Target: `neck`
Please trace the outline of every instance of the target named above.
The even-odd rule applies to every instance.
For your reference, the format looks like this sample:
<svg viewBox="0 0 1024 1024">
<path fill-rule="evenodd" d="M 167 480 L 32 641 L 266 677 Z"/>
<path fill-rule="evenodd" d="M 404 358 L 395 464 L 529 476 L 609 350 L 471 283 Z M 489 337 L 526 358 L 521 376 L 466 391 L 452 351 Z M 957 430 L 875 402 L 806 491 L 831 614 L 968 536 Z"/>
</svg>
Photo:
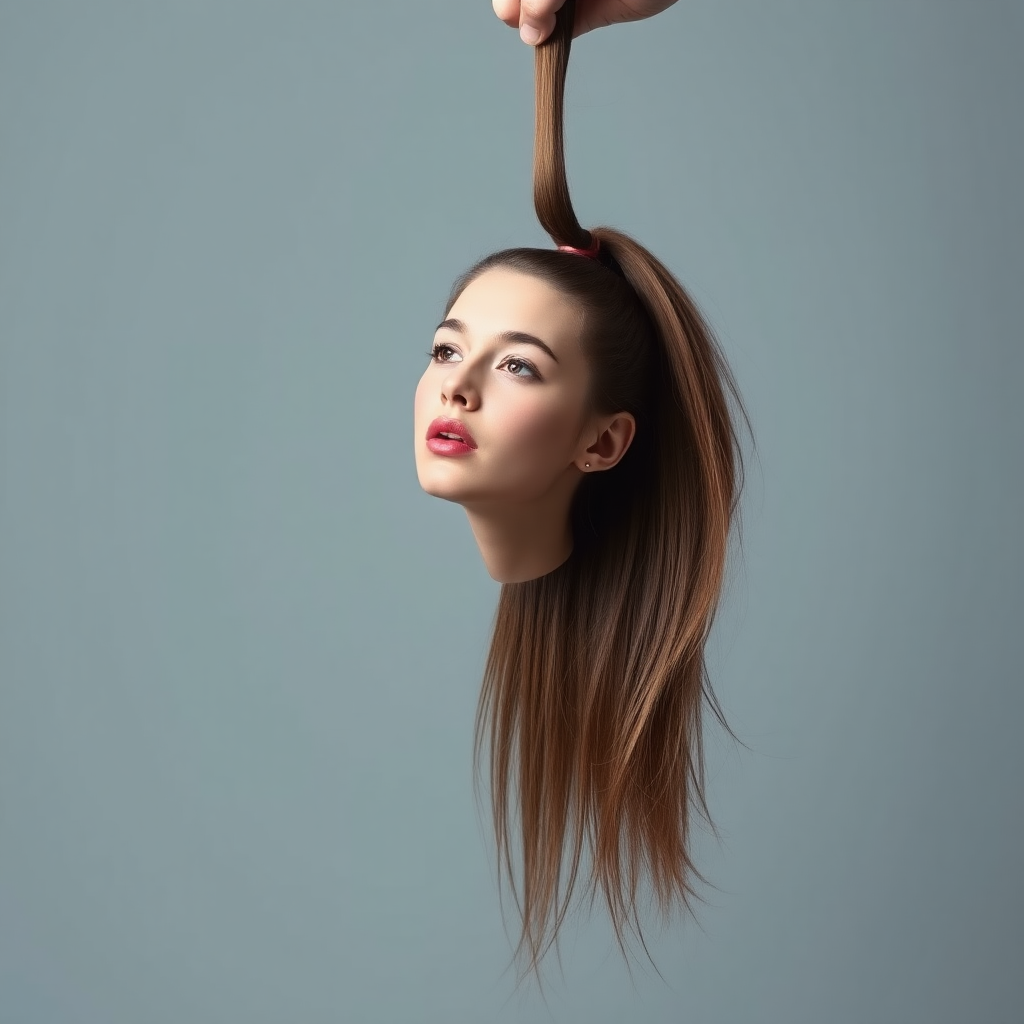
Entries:
<svg viewBox="0 0 1024 1024">
<path fill-rule="evenodd" d="M 561 495 L 554 500 L 550 499 L 527 505 L 505 506 L 498 508 L 464 505 L 467 516 L 488 572 L 492 579 L 502 583 L 524 582 L 544 576 L 564 563 L 572 553 L 573 542 L 567 504 Z"/>
</svg>

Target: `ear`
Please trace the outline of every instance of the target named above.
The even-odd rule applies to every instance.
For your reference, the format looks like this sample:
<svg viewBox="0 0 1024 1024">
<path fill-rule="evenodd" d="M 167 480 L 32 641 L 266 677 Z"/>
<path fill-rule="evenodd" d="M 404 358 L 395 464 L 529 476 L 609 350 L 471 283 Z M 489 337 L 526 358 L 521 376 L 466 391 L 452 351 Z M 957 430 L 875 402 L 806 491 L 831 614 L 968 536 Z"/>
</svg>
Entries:
<svg viewBox="0 0 1024 1024">
<path fill-rule="evenodd" d="M 596 425 L 593 431 L 588 431 L 588 436 L 593 437 L 596 431 L 596 440 L 580 452 L 574 461 L 581 472 L 591 472 L 610 469 L 619 462 L 628 449 L 635 435 L 635 419 L 631 413 L 621 412 L 612 416 L 602 418 Z"/>
</svg>

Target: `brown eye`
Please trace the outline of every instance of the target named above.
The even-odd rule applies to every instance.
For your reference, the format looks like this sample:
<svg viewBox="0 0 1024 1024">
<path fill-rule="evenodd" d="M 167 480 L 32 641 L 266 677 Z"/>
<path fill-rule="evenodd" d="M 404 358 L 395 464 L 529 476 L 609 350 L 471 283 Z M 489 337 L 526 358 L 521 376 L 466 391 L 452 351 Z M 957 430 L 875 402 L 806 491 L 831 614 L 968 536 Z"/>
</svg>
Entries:
<svg viewBox="0 0 1024 1024">
<path fill-rule="evenodd" d="M 541 379 L 540 375 L 536 368 L 532 364 L 525 360 L 517 357 L 511 357 L 504 363 L 510 370 L 510 374 L 526 379 L 533 378 L 539 380 Z M 528 374 L 523 374 L 512 369 L 510 369 L 514 366 L 526 368 Z"/>
<path fill-rule="evenodd" d="M 446 362 L 449 360 L 439 358 L 440 352 L 444 350 L 454 351 L 451 346 L 444 343 L 436 343 L 427 354 L 434 360 L 438 362 Z"/>
</svg>

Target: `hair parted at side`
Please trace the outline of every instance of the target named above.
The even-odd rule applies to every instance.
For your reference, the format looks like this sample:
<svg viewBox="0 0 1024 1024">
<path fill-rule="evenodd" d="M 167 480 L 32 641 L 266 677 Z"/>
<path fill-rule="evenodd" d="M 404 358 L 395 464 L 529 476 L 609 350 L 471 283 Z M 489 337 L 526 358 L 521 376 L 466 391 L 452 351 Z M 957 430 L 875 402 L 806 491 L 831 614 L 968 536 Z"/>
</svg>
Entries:
<svg viewBox="0 0 1024 1024">
<path fill-rule="evenodd" d="M 512 248 L 484 257 L 457 280 L 447 302 L 445 317 L 465 287 L 490 267 L 503 267 L 545 280 L 578 305 L 583 319 L 581 344 L 591 374 L 590 413 L 630 412 L 637 420 L 634 441 L 613 469 L 584 475 L 571 505 L 574 551 L 560 567 L 536 580 L 502 585 L 477 713 L 473 753 L 477 772 L 485 739 L 489 740 L 491 797 L 500 881 L 506 871 L 523 925 L 514 955 L 524 974 L 537 970 L 566 917 L 586 847 L 590 862 L 589 892 L 604 895 L 622 955 L 627 924 L 644 944 L 637 905 L 641 884 L 649 884 L 664 919 L 677 904 L 692 912 L 696 881 L 707 882 L 694 865 L 690 837 L 694 811 L 714 830 L 706 800 L 702 718 L 704 701 L 732 736 L 707 675 L 703 651 L 721 595 L 730 531 L 736 520 L 744 465 L 727 398 L 731 396 L 749 426 L 735 382 L 711 329 L 683 287 L 656 257 L 626 234 L 609 227 L 582 229 L 570 203 L 563 153 L 563 96 L 573 26 L 574 0 L 559 9 L 553 34 L 535 49 L 536 127 L 533 173 L 535 213 L 555 243 L 585 248 L 600 242 L 598 260 L 547 248 Z M 520 843 L 513 843 L 513 810 L 518 810 Z M 513 851 L 522 855 L 517 883 Z"/>
</svg>

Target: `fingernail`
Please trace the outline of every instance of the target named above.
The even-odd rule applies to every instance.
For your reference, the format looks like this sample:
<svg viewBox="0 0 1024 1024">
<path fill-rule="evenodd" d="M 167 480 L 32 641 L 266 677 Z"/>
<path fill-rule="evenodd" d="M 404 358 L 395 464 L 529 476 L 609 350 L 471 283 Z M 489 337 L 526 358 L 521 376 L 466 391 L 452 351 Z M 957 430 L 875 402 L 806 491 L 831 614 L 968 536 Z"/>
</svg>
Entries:
<svg viewBox="0 0 1024 1024">
<path fill-rule="evenodd" d="M 525 23 L 521 26 L 520 32 L 522 41 L 528 44 L 533 45 L 537 44 L 541 38 L 541 33 L 539 29 L 532 25 Z"/>
</svg>

